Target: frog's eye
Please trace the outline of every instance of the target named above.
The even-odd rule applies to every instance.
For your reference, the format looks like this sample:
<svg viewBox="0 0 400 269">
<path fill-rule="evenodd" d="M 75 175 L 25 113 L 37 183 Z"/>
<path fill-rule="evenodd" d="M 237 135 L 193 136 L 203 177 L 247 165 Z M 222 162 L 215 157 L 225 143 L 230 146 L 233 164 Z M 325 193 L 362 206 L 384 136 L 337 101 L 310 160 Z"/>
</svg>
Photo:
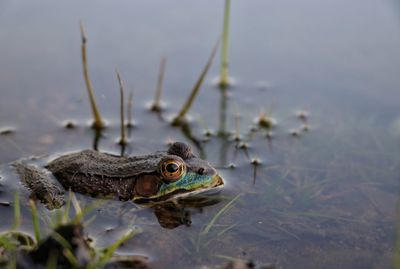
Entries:
<svg viewBox="0 0 400 269">
<path fill-rule="evenodd" d="M 165 181 L 169 182 L 173 182 L 179 179 L 186 172 L 186 168 L 185 164 L 181 161 L 173 159 L 169 159 L 171 160 L 166 160 L 162 163 L 161 168 L 161 173 Z"/>
</svg>

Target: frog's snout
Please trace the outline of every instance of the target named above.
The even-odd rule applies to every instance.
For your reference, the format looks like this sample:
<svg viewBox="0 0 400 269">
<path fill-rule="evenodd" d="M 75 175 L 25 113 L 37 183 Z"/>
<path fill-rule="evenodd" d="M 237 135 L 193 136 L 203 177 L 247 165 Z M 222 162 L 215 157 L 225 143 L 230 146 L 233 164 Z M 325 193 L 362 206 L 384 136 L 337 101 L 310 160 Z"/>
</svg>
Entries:
<svg viewBox="0 0 400 269">
<path fill-rule="evenodd" d="M 224 181 L 222 177 L 218 174 L 217 174 L 213 176 L 213 181 L 214 183 L 212 187 L 215 187 L 219 186 L 224 185 Z"/>
</svg>

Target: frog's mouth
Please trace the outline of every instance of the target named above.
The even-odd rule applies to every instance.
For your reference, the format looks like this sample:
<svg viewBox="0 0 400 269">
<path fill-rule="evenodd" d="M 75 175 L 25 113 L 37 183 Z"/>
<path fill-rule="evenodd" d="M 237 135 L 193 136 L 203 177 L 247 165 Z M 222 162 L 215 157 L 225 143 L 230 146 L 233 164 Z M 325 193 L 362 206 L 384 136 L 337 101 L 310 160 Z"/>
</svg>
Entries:
<svg viewBox="0 0 400 269">
<path fill-rule="evenodd" d="M 157 195 L 146 197 L 138 196 L 133 198 L 133 202 L 140 203 L 164 201 L 174 198 L 185 196 L 193 195 L 209 190 L 219 187 L 224 185 L 224 180 L 220 175 L 216 174 L 216 175 L 212 176 L 208 182 L 195 183 L 187 185 L 182 187 L 178 186 L 174 189 L 167 192 L 160 191 Z"/>
</svg>

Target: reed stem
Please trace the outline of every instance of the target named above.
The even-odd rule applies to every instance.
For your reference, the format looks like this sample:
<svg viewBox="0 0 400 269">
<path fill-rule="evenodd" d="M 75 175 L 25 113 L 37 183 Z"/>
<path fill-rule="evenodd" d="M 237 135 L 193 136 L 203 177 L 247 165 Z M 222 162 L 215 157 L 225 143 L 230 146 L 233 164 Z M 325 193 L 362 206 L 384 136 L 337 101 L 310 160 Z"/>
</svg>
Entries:
<svg viewBox="0 0 400 269">
<path fill-rule="evenodd" d="M 101 129 L 105 127 L 104 123 L 102 119 L 95 99 L 92 85 L 89 76 L 87 60 L 87 55 L 86 48 L 87 38 L 85 33 L 84 28 L 82 23 L 80 23 L 81 39 L 82 41 L 81 46 L 81 50 L 83 69 L 83 73 L 85 82 L 89 97 L 90 103 L 92 110 L 94 121 L 92 126 L 96 129 Z"/>
<path fill-rule="evenodd" d="M 197 94 L 212 63 L 215 55 L 218 48 L 219 43 L 219 39 L 213 49 L 207 63 L 199 77 L 190 94 L 186 102 L 183 106 L 178 115 L 173 119 L 172 124 L 172 125 L 176 126 L 181 125 L 185 118 L 185 116 L 189 110 L 193 103 Z"/>
<path fill-rule="evenodd" d="M 119 85 L 120 91 L 120 128 L 121 136 L 119 142 L 120 145 L 126 145 L 127 143 L 126 137 L 125 126 L 124 121 L 125 123 L 124 108 L 124 88 L 122 80 L 120 75 L 118 71 L 116 71 L 116 73 Z"/>
<path fill-rule="evenodd" d="M 130 90 L 128 98 L 128 105 L 127 109 L 128 119 L 127 127 L 130 128 L 132 128 L 134 126 L 133 119 L 133 92 L 134 91 Z"/>
<path fill-rule="evenodd" d="M 162 93 L 164 76 L 165 72 L 166 59 L 164 56 L 161 60 L 159 70 L 159 74 L 158 78 L 156 91 L 155 98 L 154 102 L 151 108 L 151 110 L 159 112 L 162 108 L 161 107 L 161 97 Z"/>
<path fill-rule="evenodd" d="M 221 56 L 221 62 L 220 79 L 219 86 L 223 88 L 227 87 L 229 84 L 228 65 L 229 67 L 228 58 L 228 47 L 229 27 L 230 5 L 230 0 L 225 0 L 224 14 L 223 29 L 222 39 Z"/>
</svg>

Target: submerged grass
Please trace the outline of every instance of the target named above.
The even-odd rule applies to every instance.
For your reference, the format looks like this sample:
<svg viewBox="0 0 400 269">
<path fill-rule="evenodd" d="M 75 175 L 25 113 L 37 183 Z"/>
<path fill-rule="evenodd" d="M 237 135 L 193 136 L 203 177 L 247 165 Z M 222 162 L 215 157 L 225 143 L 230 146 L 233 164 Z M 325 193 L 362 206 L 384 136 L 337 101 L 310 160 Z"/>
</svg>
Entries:
<svg viewBox="0 0 400 269">
<path fill-rule="evenodd" d="M 219 40 L 218 40 L 213 49 L 207 63 L 199 77 L 190 94 L 186 102 L 176 117 L 173 119 L 171 124 L 174 126 L 178 126 L 182 125 L 185 121 L 185 117 L 187 113 L 192 105 L 199 90 L 203 83 L 204 79 L 207 74 L 210 67 L 213 61 L 215 55 L 218 48 Z"/>
<path fill-rule="evenodd" d="M 93 89 L 92 84 L 90 80 L 89 75 L 87 59 L 87 52 L 86 47 L 87 39 L 82 22 L 80 25 L 81 37 L 81 52 L 83 68 L 83 73 L 85 82 L 89 97 L 91 107 L 94 119 L 93 126 L 96 129 L 102 129 L 106 126 L 105 125 L 100 114 L 95 98 Z"/>
<path fill-rule="evenodd" d="M 242 194 L 240 193 L 236 196 L 222 208 L 217 212 L 206 226 L 202 232 L 202 234 L 206 234 L 209 233 L 209 232 L 215 224 L 216 221 L 230 208 L 235 201 L 239 199 Z"/>
</svg>

